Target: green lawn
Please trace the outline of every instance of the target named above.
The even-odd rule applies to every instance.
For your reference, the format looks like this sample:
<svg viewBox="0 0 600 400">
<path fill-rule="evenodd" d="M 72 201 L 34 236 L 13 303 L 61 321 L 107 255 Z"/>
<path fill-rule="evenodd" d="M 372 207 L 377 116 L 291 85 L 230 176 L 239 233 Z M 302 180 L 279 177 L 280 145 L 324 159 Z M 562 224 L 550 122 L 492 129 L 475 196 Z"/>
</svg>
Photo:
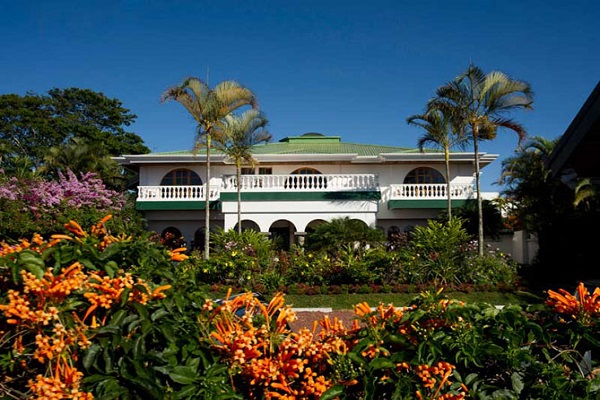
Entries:
<svg viewBox="0 0 600 400">
<path fill-rule="evenodd" d="M 335 310 L 351 310 L 355 304 L 366 301 L 370 306 L 376 306 L 380 303 L 387 304 L 393 304 L 396 306 L 406 306 L 410 304 L 411 299 L 415 298 L 418 294 L 377 293 L 379 294 L 347 294 L 325 295 L 293 295 L 289 294 L 285 296 L 286 304 L 290 305 L 295 308 L 331 308 Z M 457 292 L 449 292 L 444 294 L 449 298 L 467 302 L 483 302 L 497 305 L 518 304 L 523 305 L 542 302 L 544 298 L 529 292 L 518 291 L 516 292 L 473 292 L 469 293 Z"/>
</svg>

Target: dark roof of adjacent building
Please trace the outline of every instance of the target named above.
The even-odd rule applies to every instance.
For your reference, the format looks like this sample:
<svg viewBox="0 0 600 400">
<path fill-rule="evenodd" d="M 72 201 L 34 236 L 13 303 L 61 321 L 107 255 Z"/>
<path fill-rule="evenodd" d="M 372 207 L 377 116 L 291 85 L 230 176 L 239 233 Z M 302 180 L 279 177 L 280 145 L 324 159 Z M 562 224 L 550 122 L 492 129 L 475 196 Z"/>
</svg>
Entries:
<svg viewBox="0 0 600 400">
<path fill-rule="evenodd" d="M 548 165 L 554 178 L 562 175 L 575 173 L 578 177 L 600 178 L 600 81 L 599 81 L 567 129 L 558 142 L 554 150 L 550 155 Z"/>
</svg>

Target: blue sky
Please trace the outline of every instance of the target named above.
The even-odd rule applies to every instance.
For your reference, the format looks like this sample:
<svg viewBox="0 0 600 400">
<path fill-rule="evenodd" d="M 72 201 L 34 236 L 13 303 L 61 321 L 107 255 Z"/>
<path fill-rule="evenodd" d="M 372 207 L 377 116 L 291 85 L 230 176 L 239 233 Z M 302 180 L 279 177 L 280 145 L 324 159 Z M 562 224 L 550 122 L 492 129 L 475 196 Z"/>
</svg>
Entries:
<svg viewBox="0 0 600 400">
<path fill-rule="evenodd" d="M 194 138 L 194 122 L 177 102 L 160 104 L 161 93 L 190 75 L 209 80 L 210 85 L 231 78 L 254 90 L 270 122 L 269 129 L 275 140 L 312 131 L 341 136 L 343 141 L 415 147 L 421 131 L 406 124 L 406 117 L 421 112 L 437 87 L 454 78 L 472 62 L 487 71 L 500 69 L 514 78 L 530 82 L 535 94 L 534 111 L 513 113 L 512 117 L 524 124 L 530 136 L 542 136 L 552 139 L 562 135 L 600 78 L 600 1 L 485 1 L 384 1 L 380 0 L 362 1 L 241 1 L 213 0 L 45 1 L 31 0 L 0 3 L 0 35 L 2 39 L 0 66 L 0 93 L 44 93 L 51 88 L 86 87 L 122 101 L 138 118 L 129 130 L 138 134 L 153 151 L 190 149 Z M 518 140 L 513 132 L 502 132 L 495 141 L 482 144 L 482 151 L 501 155 L 482 175 L 482 190 L 497 191 L 502 188 L 494 183 L 500 175 L 501 160 L 512 155 Z"/>
</svg>

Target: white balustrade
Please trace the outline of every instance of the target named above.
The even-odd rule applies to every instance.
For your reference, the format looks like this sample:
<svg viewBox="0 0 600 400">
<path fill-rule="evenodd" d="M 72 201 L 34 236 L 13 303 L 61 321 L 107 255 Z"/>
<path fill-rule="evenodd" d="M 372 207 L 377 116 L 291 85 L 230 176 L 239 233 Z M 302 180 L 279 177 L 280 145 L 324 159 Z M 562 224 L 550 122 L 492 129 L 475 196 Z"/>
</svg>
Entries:
<svg viewBox="0 0 600 400">
<path fill-rule="evenodd" d="M 412 184 L 390 185 L 391 193 L 390 199 L 396 200 L 401 199 L 447 199 L 447 185 L 443 183 L 441 184 Z M 450 183 L 450 197 L 453 199 L 466 199 L 473 198 L 474 188 L 472 184 L 454 184 Z"/>
<path fill-rule="evenodd" d="M 241 189 L 245 192 L 284 192 L 307 191 L 325 191 L 329 192 L 342 191 L 370 191 L 379 190 L 379 184 L 377 175 L 371 174 L 317 174 L 313 175 L 241 175 Z M 190 185 L 186 186 L 138 186 L 138 201 L 200 201 L 205 200 L 206 185 Z M 398 184 L 390 185 L 391 193 L 390 199 L 446 199 L 447 184 Z M 209 200 L 218 200 L 221 192 L 237 192 L 237 180 L 235 176 L 224 176 L 222 185 L 210 187 Z M 474 198 L 474 188 L 472 184 L 450 184 L 450 194 L 452 199 L 463 199 Z"/>
<path fill-rule="evenodd" d="M 307 191 L 367 191 L 379 189 L 379 184 L 377 176 L 372 174 L 292 174 L 290 175 L 242 175 L 240 180 L 242 191 L 268 192 Z M 237 176 L 229 175 L 224 177 L 223 182 L 224 182 L 223 191 L 229 192 L 237 190 Z"/>
<path fill-rule="evenodd" d="M 138 186 L 138 201 L 196 201 L 205 200 L 206 185 L 188 185 L 184 186 Z M 220 195 L 219 187 L 211 186 L 209 196 L 209 200 L 218 200 Z"/>
</svg>

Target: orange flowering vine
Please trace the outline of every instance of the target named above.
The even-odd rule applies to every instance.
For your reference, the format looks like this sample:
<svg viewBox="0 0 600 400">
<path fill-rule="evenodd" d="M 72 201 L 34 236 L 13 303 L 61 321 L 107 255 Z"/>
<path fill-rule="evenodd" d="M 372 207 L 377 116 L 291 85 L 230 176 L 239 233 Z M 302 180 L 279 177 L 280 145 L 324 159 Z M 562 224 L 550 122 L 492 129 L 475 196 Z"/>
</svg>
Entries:
<svg viewBox="0 0 600 400">
<path fill-rule="evenodd" d="M 126 301 L 145 304 L 148 300 L 164 298 L 169 284 L 151 290 L 145 282 L 121 270 L 110 277 L 99 271 L 85 272 L 83 263 L 76 261 L 59 270 L 48 268 L 42 272 L 36 273 L 23 269 L 19 270 L 20 280 L 15 288 L 8 291 L 4 303 L 0 305 L 0 311 L 5 325 L 9 330 L 3 338 L 11 342 L 15 357 L 21 359 L 22 375 L 31 374 L 27 386 L 33 398 L 41 400 L 52 399 L 93 399 L 92 395 L 81 391 L 80 387 L 83 373 L 76 368 L 80 351 L 90 346 L 96 329 L 104 324 L 111 308 Z M 106 231 L 105 223 L 111 216 L 107 216 L 94 226 L 89 234 L 74 220 L 64 226 L 72 235 L 52 235 L 50 241 L 46 241 L 39 235 L 34 235 L 31 241 L 22 239 L 16 245 L 0 244 L 0 257 L 9 257 L 12 261 L 23 251 L 34 251 L 28 257 L 36 266 L 44 264 L 43 252 L 62 241 L 78 241 L 93 239 L 89 244 L 101 251 L 113 242 L 127 240 L 127 236 L 113 237 Z"/>
<path fill-rule="evenodd" d="M 212 346 L 220 352 L 228 366 L 234 382 L 238 382 L 238 389 L 247 389 L 245 395 L 250 399 L 317 399 L 332 386 L 332 381 L 327 378 L 328 362 L 328 354 L 343 348 L 343 342 L 340 338 L 321 340 L 316 340 L 314 333 L 305 328 L 296 333 L 290 330 L 289 323 L 295 320 L 295 314 L 289 306 L 285 306 L 283 294 L 276 294 L 268 304 L 264 304 L 250 292 L 230 299 L 230 291 L 223 304 L 215 307 L 205 303 L 203 308 L 208 315 L 206 321 L 214 326 L 209 336 Z M 239 316 L 235 314 L 237 310 L 244 310 L 243 316 Z M 339 325 L 334 329 L 340 329 Z"/>
<path fill-rule="evenodd" d="M 576 288 L 575 294 L 572 294 L 563 289 L 558 289 L 558 292 L 552 290 L 548 290 L 548 298 L 545 303 L 552 308 L 555 312 L 569 317 L 573 320 L 577 320 L 584 325 L 591 325 L 595 324 L 595 320 L 600 316 L 600 288 L 596 288 L 591 295 L 588 290 L 581 281 Z"/>
</svg>

